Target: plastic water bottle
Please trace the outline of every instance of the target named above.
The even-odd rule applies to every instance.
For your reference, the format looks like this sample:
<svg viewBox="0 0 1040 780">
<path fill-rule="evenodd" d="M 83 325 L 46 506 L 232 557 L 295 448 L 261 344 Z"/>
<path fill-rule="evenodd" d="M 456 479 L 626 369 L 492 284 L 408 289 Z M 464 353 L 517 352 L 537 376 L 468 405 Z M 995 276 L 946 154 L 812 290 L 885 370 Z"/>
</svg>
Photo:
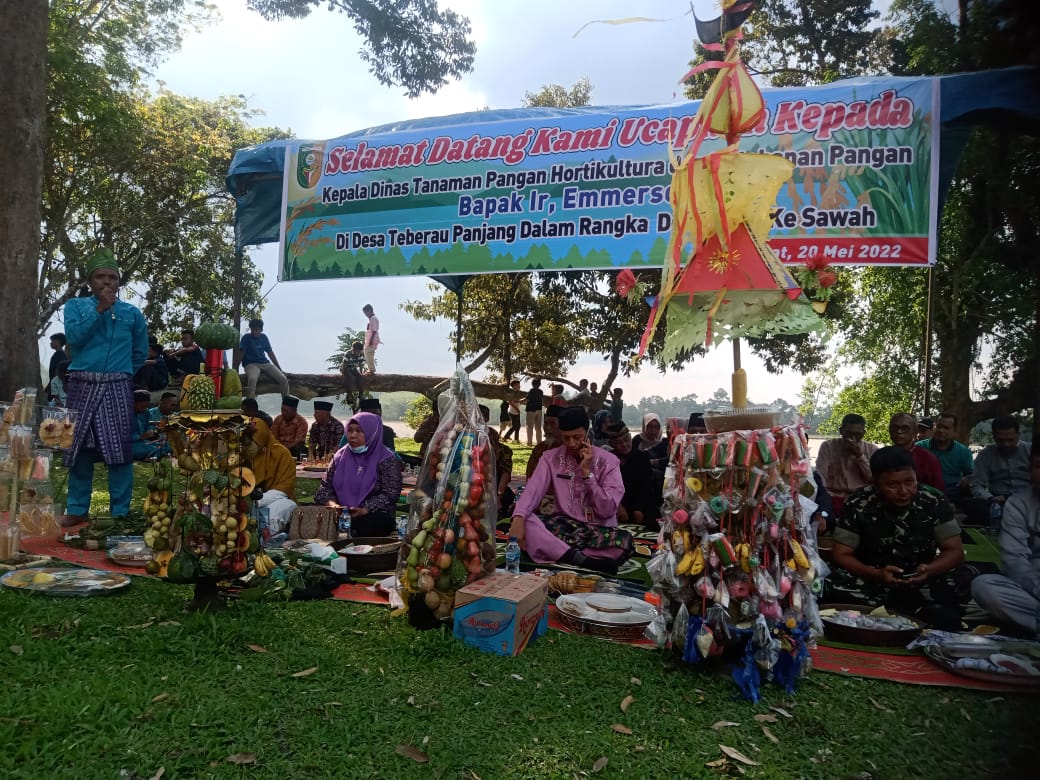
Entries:
<svg viewBox="0 0 1040 780">
<path fill-rule="evenodd" d="M 352 518 L 348 508 L 344 507 L 342 510 L 338 523 L 338 531 L 340 535 L 350 537 L 351 535 L 351 524 Z"/>
<path fill-rule="evenodd" d="M 991 533 L 995 534 L 999 533 L 1002 519 L 1002 505 L 996 501 L 992 501 L 989 506 L 989 529 Z"/>
<path fill-rule="evenodd" d="M 397 529 L 399 537 L 402 541 L 407 537 L 409 521 L 408 515 L 399 515 L 397 521 Z"/>
<path fill-rule="evenodd" d="M 512 574 L 520 574 L 520 556 L 521 550 L 516 536 L 511 536 L 507 545 L 505 553 L 506 571 Z"/>
</svg>

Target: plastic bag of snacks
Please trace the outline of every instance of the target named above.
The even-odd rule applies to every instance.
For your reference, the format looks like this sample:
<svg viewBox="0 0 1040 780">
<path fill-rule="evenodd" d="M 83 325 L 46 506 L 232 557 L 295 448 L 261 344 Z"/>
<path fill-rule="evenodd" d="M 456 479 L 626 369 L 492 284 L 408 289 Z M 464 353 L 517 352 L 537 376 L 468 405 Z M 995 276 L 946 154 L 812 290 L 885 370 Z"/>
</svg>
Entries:
<svg viewBox="0 0 1040 780">
<path fill-rule="evenodd" d="M 397 571 L 400 590 L 410 612 L 425 606 L 437 620 L 448 620 L 453 610 L 455 590 L 495 571 L 496 550 L 492 535 L 497 511 L 494 452 L 469 379 L 465 372 L 457 371 L 451 378 L 449 389 L 439 398 L 440 423 L 432 439 L 412 497 L 408 531 L 402 544 Z"/>
</svg>

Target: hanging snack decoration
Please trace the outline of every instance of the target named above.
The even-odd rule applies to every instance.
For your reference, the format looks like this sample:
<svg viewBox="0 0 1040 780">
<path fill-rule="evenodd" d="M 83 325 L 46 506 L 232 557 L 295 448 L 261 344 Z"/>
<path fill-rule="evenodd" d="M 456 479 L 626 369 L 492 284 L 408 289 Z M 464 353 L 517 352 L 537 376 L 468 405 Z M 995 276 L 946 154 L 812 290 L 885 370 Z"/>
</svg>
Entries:
<svg viewBox="0 0 1040 780">
<path fill-rule="evenodd" d="M 755 1 L 722 0 L 723 14 L 717 19 L 696 24 L 706 51 L 725 51 L 724 59 L 707 61 L 691 70 L 683 79 L 709 69 L 719 69 L 684 139 L 676 139 L 681 154 L 672 153 L 674 171 L 671 185 L 672 227 L 661 277 L 660 294 L 654 302 L 639 352 L 644 354 L 659 324 L 667 316 L 662 360 L 670 360 L 692 348 L 730 338 L 806 333 L 824 327 L 799 285 L 766 243 L 772 220 L 770 213 L 780 188 L 792 176 L 793 164 L 779 156 L 738 152 L 740 134 L 753 130 L 765 118 L 764 98 L 739 57 L 740 26 L 755 7 Z M 699 154 L 710 133 L 726 137 L 723 149 Z"/>
<path fill-rule="evenodd" d="M 806 645 L 823 632 L 815 598 L 829 569 L 819 557 L 814 530 L 799 491 L 805 481 L 813 478 L 802 425 L 704 434 L 680 434 L 674 440 L 665 479 L 662 534 L 663 542 L 646 567 L 661 597 L 664 611 L 676 617 L 682 608 L 688 613 L 684 642 L 671 641 L 672 649 L 690 663 L 699 664 L 729 649 L 744 647 L 745 661 L 733 674 L 746 697 L 756 701 L 762 680 L 775 679 L 790 692 L 810 663 Z"/>
<path fill-rule="evenodd" d="M 493 539 L 493 523 L 497 515 L 494 452 L 468 376 L 462 371 L 456 371 L 438 402 L 441 412 L 440 423 L 433 437 L 412 496 L 408 530 L 402 543 L 397 572 L 400 591 L 408 608 L 413 610 L 420 599 L 439 621 L 451 618 L 456 589 L 495 571 L 497 553 Z"/>
</svg>

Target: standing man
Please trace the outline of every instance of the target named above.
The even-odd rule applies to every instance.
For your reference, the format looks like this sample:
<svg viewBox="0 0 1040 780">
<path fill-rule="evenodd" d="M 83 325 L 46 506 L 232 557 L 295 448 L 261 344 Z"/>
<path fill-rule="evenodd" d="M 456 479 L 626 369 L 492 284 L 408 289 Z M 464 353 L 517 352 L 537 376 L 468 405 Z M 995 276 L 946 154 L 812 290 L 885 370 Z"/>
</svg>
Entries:
<svg viewBox="0 0 1040 780">
<path fill-rule="evenodd" d="M 544 394 L 540 387 L 540 379 L 536 377 L 531 381 L 531 387 L 527 393 L 525 404 L 526 440 L 528 446 L 532 446 L 532 438 L 536 438 L 537 444 L 542 442 L 542 415 Z"/>
<path fill-rule="evenodd" d="M 972 595 L 978 604 L 995 616 L 1002 626 L 1012 626 L 1040 637 L 1040 613 L 1037 602 L 1040 597 L 1040 444 L 1034 442 L 1031 455 L 1031 488 L 1017 492 L 1006 501 L 999 535 L 1002 574 L 988 574 L 977 577 L 972 583 Z"/>
<path fill-rule="evenodd" d="M 112 252 L 102 248 L 88 262 L 87 275 L 92 296 L 70 299 L 63 308 L 68 340 L 74 352 L 68 371 L 67 406 L 79 413 L 72 446 L 64 452 L 65 465 L 69 468 L 66 513 L 60 524 L 70 526 L 85 521 L 89 512 L 95 461 L 100 460 L 107 465 L 111 516 L 124 518 L 129 511 L 133 485 L 132 441 L 134 417 L 132 378 L 144 363 L 148 350 L 147 326 L 143 314 L 134 306 L 118 299 L 120 272 Z"/>
<path fill-rule="evenodd" d="M 379 332 L 379 321 L 371 304 L 366 304 L 363 308 L 363 312 L 368 319 L 366 327 L 364 345 L 364 356 L 366 361 L 369 374 L 375 374 L 375 354 L 378 347 L 381 343 Z"/>
<path fill-rule="evenodd" d="M 274 420 L 271 430 L 272 435 L 296 458 L 306 454 L 307 450 L 305 441 L 308 431 L 307 421 L 297 413 L 299 399 L 293 396 L 285 395 L 282 400 L 281 413 Z"/>
<path fill-rule="evenodd" d="M 338 450 L 340 440 L 344 434 L 345 429 L 341 421 L 332 416 L 333 403 L 325 401 L 314 401 L 314 422 L 310 428 L 308 450 L 308 458 L 312 461 L 327 461 Z"/>
<path fill-rule="evenodd" d="M 944 488 L 947 498 L 956 505 L 970 495 L 970 479 L 973 473 L 972 455 L 969 448 L 955 439 L 957 416 L 948 412 L 943 412 L 935 419 L 931 437 L 918 441 L 916 445 L 931 452 L 938 458 L 941 468 Z"/>
<path fill-rule="evenodd" d="M 48 374 L 48 389 L 47 396 L 48 400 L 53 400 L 50 390 L 50 384 L 58 375 L 58 367 L 61 363 L 69 360 L 67 348 L 68 341 L 65 333 L 57 333 L 50 336 L 50 346 L 53 351 L 49 361 Z"/>
<path fill-rule="evenodd" d="M 816 470 L 832 499 L 835 512 L 840 514 L 845 499 L 852 493 L 871 482 L 870 458 L 877 449 L 876 445 L 864 441 L 865 429 L 865 419 L 859 414 L 848 414 L 843 417 L 839 430 L 840 438 L 827 440 L 821 446 L 817 457 Z"/>
<path fill-rule="evenodd" d="M 503 439 L 508 440 L 511 435 L 518 444 L 521 425 L 521 421 L 520 398 L 514 397 L 507 400 L 507 408 L 509 420 L 509 427 L 503 435 Z M 520 393 L 520 381 L 515 379 L 510 382 L 510 390 L 516 393 Z"/>
<path fill-rule="evenodd" d="M 995 443 L 984 448 L 975 459 L 973 476 L 972 493 L 975 500 L 965 507 L 971 523 L 983 526 L 987 526 L 992 503 L 1002 506 L 1012 494 L 1030 486 L 1030 463 L 1028 446 L 1020 440 L 1018 419 L 1008 416 L 995 418 L 992 423 L 992 432 Z"/>
<path fill-rule="evenodd" d="M 928 450 L 915 446 L 918 427 L 916 416 L 907 413 L 897 413 L 890 418 L 889 429 L 890 438 L 893 445 L 902 448 L 910 453 L 913 459 L 918 482 L 933 488 L 941 493 L 945 493 L 941 466 L 937 457 Z"/>
<path fill-rule="evenodd" d="M 235 358 L 234 368 L 237 371 L 240 362 L 244 366 L 247 379 L 246 397 L 255 397 L 257 384 L 260 373 L 264 373 L 278 383 L 282 396 L 288 396 L 289 390 L 288 381 L 281 369 L 268 337 L 263 332 L 264 323 L 262 319 L 250 319 L 249 324 L 249 333 L 243 335 L 240 342 L 240 348 Z"/>
</svg>

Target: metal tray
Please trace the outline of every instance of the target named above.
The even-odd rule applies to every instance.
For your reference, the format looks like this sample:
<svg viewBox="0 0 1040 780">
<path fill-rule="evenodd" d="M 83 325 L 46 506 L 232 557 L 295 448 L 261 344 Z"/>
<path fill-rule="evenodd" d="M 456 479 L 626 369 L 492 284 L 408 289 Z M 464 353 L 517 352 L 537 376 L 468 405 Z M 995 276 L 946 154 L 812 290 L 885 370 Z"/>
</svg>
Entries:
<svg viewBox="0 0 1040 780">
<path fill-rule="evenodd" d="M 979 657 L 981 648 L 974 648 L 963 653 L 946 645 L 927 645 L 923 649 L 926 656 L 950 672 L 969 678 L 990 682 L 1019 686 L 1030 689 L 1040 689 L 1040 675 L 1008 671 L 1003 673 L 998 673 L 975 669 L 958 667 L 956 664 L 959 659 L 969 657 Z M 998 643 L 1003 646 L 1008 643 Z M 1002 646 L 998 649 L 1007 649 Z"/>
<path fill-rule="evenodd" d="M 10 572 L 0 577 L 0 584 L 17 591 L 58 596 L 86 596 L 107 594 L 120 591 L 130 585 L 130 578 L 124 574 L 108 571 L 74 568 L 28 568 Z"/>
<path fill-rule="evenodd" d="M 902 615 L 900 616 L 916 624 L 918 628 L 889 631 L 848 626 L 835 623 L 821 615 L 825 637 L 831 641 L 868 646 L 885 647 L 903 647 L 919 635 L 925 626 L 918 620 Z M 872 608 L 866 605 L 841 603 L 819 604 L 819 610 L 834 609 L 841 611 L 852 610 L 868 614 Z"/>
</svg>

